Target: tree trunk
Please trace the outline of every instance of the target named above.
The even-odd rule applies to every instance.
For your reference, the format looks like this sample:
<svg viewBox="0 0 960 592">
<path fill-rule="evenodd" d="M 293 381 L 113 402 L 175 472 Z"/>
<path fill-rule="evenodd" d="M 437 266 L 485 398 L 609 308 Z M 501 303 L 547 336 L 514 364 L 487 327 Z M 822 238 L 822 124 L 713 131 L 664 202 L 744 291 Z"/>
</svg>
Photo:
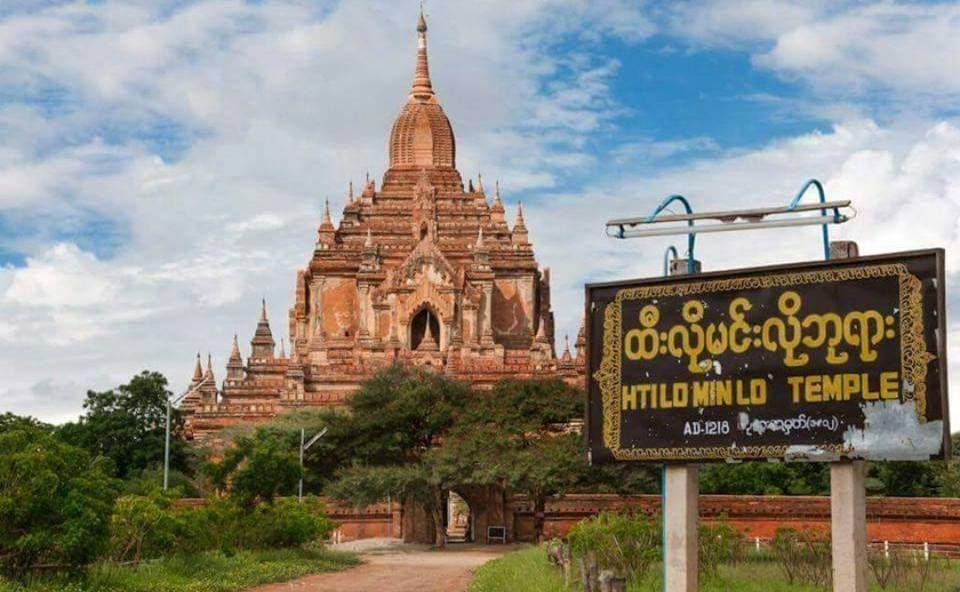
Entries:
<svg viewBox="0 0 960 592">
<path fill-rule="evenodd" d="M 446 543 L 446 530 L 444 526 L 444 518 L 445 508 L 443 502 L 443 491 L 438 489 L 434 491 L 434 498 L 431 510 L 433 518 L 435 530 L 435 547 L 444 548 Z"/>
<path fill-rule="evenodd" d="M 537 544 L 542 544 L 544 538 L 545 520 L 545 496 L 538 495 L 534 497 L 534 531 Z"/>
</svg>

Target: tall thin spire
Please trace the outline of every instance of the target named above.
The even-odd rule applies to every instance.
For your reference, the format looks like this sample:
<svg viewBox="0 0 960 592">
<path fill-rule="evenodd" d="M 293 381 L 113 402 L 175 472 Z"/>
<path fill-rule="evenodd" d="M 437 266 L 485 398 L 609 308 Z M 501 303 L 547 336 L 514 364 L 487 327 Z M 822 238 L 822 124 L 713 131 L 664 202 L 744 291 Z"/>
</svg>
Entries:
<svg viewBox="0 0 960 592">
<path fill-rule="evenodd" d="M 207 369 L 204 377 L 206 381 L 215 382 L 215 379 L 212 364 L 212 356 L 209 352 L 208 354 Z"/>
<path fill-rule="evenodd" d="M 331 215 L 330 217 L 329 199 L 325 199 L 323 216 L 322 221 L 322 225 L 327 226 L 332 226 Z"/>
<path fill-rule="evenodd" d="M 427 24 L 421 8 L 417 23 L 418 41 L 415 75 L 411 92 L 411 96 L 421 100 L 426 100 L 434 95 L 428 67 L 427 48 L 426 34 L 427 30 Z"/>
<path fill-rule="evenodd" d="M 201 359 L 201 355 L 198 351 L 196 358 L 196 362 L 191 384 L 191 386 L 195 386 L 203 381 L 204 373 L 202 367 Z"/>
</svg>

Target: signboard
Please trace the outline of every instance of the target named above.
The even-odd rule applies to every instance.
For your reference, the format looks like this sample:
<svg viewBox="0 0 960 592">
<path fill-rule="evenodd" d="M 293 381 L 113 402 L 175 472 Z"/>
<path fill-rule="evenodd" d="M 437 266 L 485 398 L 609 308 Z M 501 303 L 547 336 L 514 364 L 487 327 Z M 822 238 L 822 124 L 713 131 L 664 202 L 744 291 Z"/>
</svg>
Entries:
<svg viewBox="0 0 960 592">
<path fill-rule="evenodd" d="M 592 462 L 618 461 L 689 462 L 761 459 L 832 461 L 841 459 L 922 460 L 944 457 L 950 453 L 946 381 L 943 249 L 892 255 L 586 286 L 589 396 L 587 430 Z"/>
</svg>

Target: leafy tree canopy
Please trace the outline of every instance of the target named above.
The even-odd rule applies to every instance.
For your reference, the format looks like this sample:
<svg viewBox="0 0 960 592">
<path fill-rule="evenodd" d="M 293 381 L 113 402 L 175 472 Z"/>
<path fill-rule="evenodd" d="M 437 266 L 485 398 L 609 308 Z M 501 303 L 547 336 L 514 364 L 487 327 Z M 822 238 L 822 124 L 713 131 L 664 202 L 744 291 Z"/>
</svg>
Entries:
<svg viewBox="0 0 960 592">
<path fill-rule="evenodd" d="M 38 564 L 48 564 L 81 567 L 96 557 L 108 541 L 108 523 L 120 483 L 110 476 L 105 463 L 81 449 L 62 442 L 47 431 L 33 427 L 19 427 L 0 432 L 0 566 L 5 572 L 17 575 Z"/>
<path fill-rule="evenodd" d="M 229 490 L 230 496 L 244 506 L 251 507 L 261 502 L 272 503 L 277 496 L 294 494 L 302 472 L 296 452 L 280 437 L 268 430 L 259 430 L 251 437 L 241 437 L 235 442 L 235 446 L 227 450 L 221 462 L 208 464 L 204 469 L 218 487 Z"/>
<path fill-rule="evenodd" d="M 353 459 L 366 464 L 384 465 L 418 460 L 453 424 L 457 415 L 470 400 L 472 393 L 469 386 L 428 370 L 397 364 L 379 372 L 361 385 L 348 401 L 350 420 L 348 425 L 342 426 Z M 336 439 L 336 434 L 331 434 L 331 440 Z"/>
<path fill-rule="evenodd" d="M 9 412 L 0 414 L 0 433 L 2 433 L 20 428 L 34 428 L 47 431 L 52 431 L 52 426 L 30 416 L 19 416 Z"/>
<path fill-rule="evenodd" d="M 131 378 L 127 384 L 102 392 L 88 391 L 84 405 L 85 413 L 78 422 L 60 427 L 61 437 L 68 442 L 86 449 L 93 454 L 105 456 L 113 462 L 117 476 L 124 478 L 151 466 L 163 464 L 165 439 L 166 405 L 172 394 L 167 388 L 167 380 L 161 373 L 145 371 Z M 183 417 L 175 408 L 171 417 L 171 466 L 186 471 L 188 455 L 183 435 Z"/>
</svg>

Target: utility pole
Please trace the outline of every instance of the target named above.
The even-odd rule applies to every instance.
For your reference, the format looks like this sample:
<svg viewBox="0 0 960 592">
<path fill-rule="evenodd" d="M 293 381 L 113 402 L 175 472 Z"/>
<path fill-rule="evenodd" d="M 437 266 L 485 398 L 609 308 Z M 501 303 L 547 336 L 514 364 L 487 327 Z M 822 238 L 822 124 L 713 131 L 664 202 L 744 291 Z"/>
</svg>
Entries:
<svg viewBox="0 0 960 592">
<path fill-rule="evenodd" d="M 324 435 L 328 432 L 328 428 L 324 427 L 321 431 L 311 438 L 310 441 L 305 443 L 305 429 L 301 428 L 301 435 L 299 451 L 299 459 L 301 471 L 298 488 L 298 502 L 302 503 L 303 495 L 303 480 L 304 458 L 304 453 Z"/>
</svg>

